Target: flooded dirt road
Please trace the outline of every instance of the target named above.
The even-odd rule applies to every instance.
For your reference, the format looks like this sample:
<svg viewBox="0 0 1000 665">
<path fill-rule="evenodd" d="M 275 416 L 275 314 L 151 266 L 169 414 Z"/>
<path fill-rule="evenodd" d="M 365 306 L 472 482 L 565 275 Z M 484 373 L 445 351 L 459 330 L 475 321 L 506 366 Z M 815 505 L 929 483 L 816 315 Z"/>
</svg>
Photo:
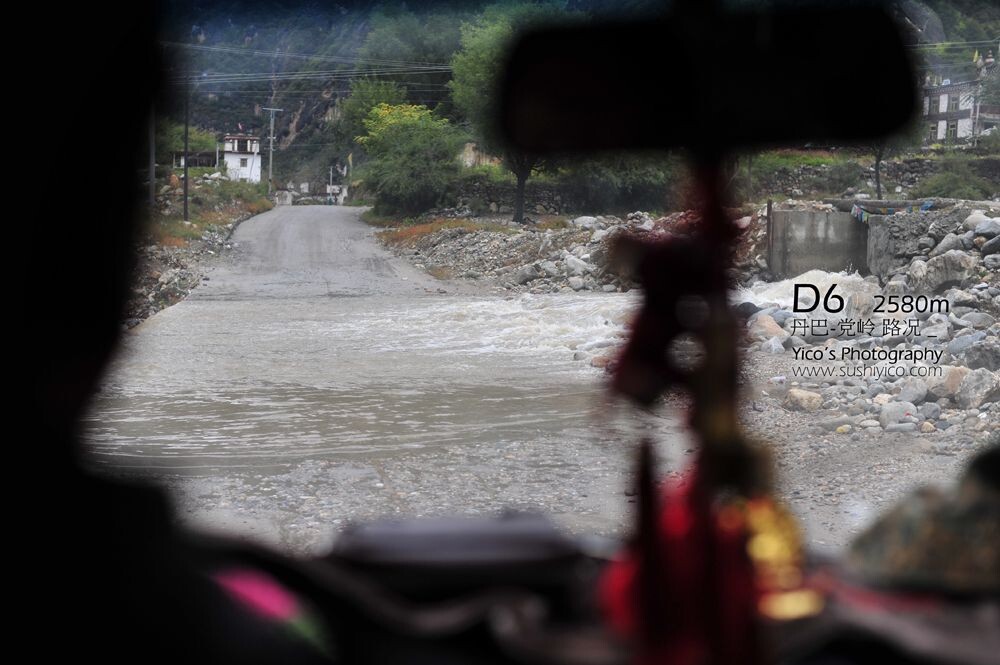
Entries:
<svg viewBox="0 0 1000 665">
<path fill-rule="evenodd" d="M 345 522 L 390 515 L 493 514 L 506 508 L 544 511 L 573 532 L 623 535 L 631 520 L 632 447 L 641 431 L 655 435 L 665 464 L 682 468 L 692 449 L 675 411 L 642 417 L 604 403 L 603 373 L 574 357 L 618 344 L 637 295 L 617 293 L 497 294 L 434 279 L 381 249 L 354 207 L 280 207 L 241 225 L 233 238 L 238 248 L 188 299 L 155 315 L 128 334 L 87 422 L 94 464 L 110 472 L 150 475 L 170 488 L 185 523 L 245 535 L 294 552 L 320 551 Z M 908 435 L 887 435 L 880 441 L 811 435 L 809 419 L 758 399 L 745 407 L 752 434 L 773 441 L 781 492 L 802 519 L 810 546 L 838 550 L 873 517 L 919 483 L 955 478 L 962 456 L 939 456 L 933 447 Z M 759 353 L 750 359 L 760 389 L 781 368 L 777 359 Z"/>
<path fill-rule="evenodd" d="M 575 351 L 615 344 L 635 297 L 625 294 L 524 295 L 506 298 L 435 280 L 381 250 L 353 207 L 280 207 L 243 224 L 233 236 L 239 250 L 231 265 L 220 267 L 186 300 L 154 316 L 129 334 L 91 416 L 90 431 L 95 464 L 112 469 L 151 474 L 172 488 L 186 522 L 241 533 L 296 551 L 321 549 L 337 527 L 349 520 L 387 515 L 488 514 L 506 508 L 544 510 L 572 530 L 621 534 L 629 515 L 627 489 L 633 421 L 614 422 L 602 405 L 602 373 L 572 358 Z M 646 419 L 641 426 L 656 429 L 668 446 L 684 447 L 677 419 L 666 417 Z"/>
</svg>

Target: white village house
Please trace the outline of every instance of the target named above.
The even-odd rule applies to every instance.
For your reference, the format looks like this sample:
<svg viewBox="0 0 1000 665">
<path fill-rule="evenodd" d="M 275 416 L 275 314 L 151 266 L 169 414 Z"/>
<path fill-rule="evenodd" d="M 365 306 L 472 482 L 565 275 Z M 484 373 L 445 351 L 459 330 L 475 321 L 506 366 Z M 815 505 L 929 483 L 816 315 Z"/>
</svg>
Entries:
<svg viewBox="0 0 1000 665">
<path fill-rule="evenodd" d="M 939 80 L 928 74 L 922 93 L 922 114 L 925 124 L 924 143 L 946 142 L 951 143 L 974 138 L 1000 125 L 1000 108 L 981 101 L 981 85 L 986 78 L 998 75 L 996 61 L 991 50 L 985 58 L 979 57 L 976 62 L 977 77 L 971 80 L 954 82 L 947 79 Z"/>
<path fill-rule="evenodd" d="M 261 166 L 260 143 L 259 137 L 241 134 L 228 134 L 224 136 L 223 143 L 222 157 L 225 164 L 228 177 L 235 181 L 247 181 L 256 183 L 261 181 Z"/>
</svg>

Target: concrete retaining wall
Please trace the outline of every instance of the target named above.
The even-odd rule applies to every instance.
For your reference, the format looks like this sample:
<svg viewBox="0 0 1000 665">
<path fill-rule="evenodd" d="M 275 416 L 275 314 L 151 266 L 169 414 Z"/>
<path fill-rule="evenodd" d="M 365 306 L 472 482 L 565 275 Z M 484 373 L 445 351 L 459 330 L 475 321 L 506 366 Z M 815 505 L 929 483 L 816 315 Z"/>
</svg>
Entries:
<svg viewBox="0 0 1000 665">
<path fill-rule="evenodd" d="M 863 274 L 868 273 L 868 227 L 846 212 L 832 211 L 772 210 L 769 228 L 769 256 L 768 261 L 771 272 L 779 279 L 792 277 L 812 269 L 819 269 L 828 271 L 857 270 Z"/>
</svg>

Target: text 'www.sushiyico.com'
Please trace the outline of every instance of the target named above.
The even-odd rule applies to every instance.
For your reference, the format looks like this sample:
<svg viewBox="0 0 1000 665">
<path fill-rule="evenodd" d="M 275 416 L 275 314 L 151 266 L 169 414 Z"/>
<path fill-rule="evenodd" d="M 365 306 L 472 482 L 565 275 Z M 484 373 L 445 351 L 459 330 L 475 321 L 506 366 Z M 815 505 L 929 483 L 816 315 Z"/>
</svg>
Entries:
<svg viewBox="0 0 1000 665">
<path fill-rule="evenodd" d="M 943 372 L 942 367 L 936 366 L 910 366 L 890 365 L 888 366 L 797 366 L 792 368 L 792 375 L 801 378 L 893 378 L 916 377 L 925 378 L 942 376 Z"/>
</svg>

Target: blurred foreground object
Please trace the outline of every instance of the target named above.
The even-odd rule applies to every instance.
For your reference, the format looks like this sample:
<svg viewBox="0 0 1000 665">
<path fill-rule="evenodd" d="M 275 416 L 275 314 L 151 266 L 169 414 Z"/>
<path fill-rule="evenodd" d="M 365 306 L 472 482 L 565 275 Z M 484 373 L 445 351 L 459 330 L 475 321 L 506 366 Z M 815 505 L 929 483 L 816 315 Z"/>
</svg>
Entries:
<svg viewBox="0 0 1000 665">
<path fill-rule="evenodd" d="M 915 109 L 915 81 L 897 25 L 880 7 L 835 6 L 739 13 L 716 10 L 714 2 L 679 2 L 677 10 L 663 20 L 546 30 L 525 36 L 509 59 L 500 123 L 511 144 L 526 152 L 580 151 L 688 147 L 697 157 L 764 145 L 826 140 L 856 141 L 886 135 L 902 126 Z M 867 86 L 862 100 L 856 94 L 859 72 L 877 72 L 879 85 Z"/>
<path fill-rule="evenodd" d="M 860 140 L 884 135 L 899 128 L 912 114 L 915 103 L 914 78 L 897 28 L 887 14 L 875 7 L 820 8 L 766 13 L 725 13 L 715 3 L 682 2 L 663 22 L 555 29 L 524 36 L 510 56 L 499 121 L 510 143 L 526 153 L 547 154 L 611 149 L 684 147 L 690 153 L 703 203 L 700 228 L 691 236 L 648 242 L 625 240 L 617 246 L 618 262 L 628 264 L 643 286 L 644 302 L 614 372 L 611 389 L 646 409 L 656 406 L 665 392 L 679 388 L 691 394 L 690 426 L 700 448 L 685 481 L 662 492 L 656 480 L 651 440 L 640 442 L 638 524 L 631 544 L 602 580 L 601 598 L 613 627 L 636 645 L 637 663 L 759 663 L 773 660 L 760 627 L 768 619 L 789 621 L 816 615 L 824 608 L 820 594 L 804 585 L 802 546 L 794 521 L 771 495 L 769 463 L 761 447 L 748 441 L 737 419 L 738 338 L 727 297 L 734 285 L 729 274 L 738 230 L 722 209 L 721 165 L 727 153 L 748 147 L 815 140 Z M 879 70 L 881 83 L 866 102 L 873 115 L 858 114 L 857 101 L 845 92 L 854 87 L 856 72 Z M 692 367 L 678 356 L 679 343 L 699 344 L 703 360 Z M 767 103 L 752 103 L 763 80 L 769 91 Z M 864 48 L 843 47 L 845 35 Z"/>
<path fill-rule="evenodd" d="M 956 487 L 946 490 L 924 488 L 916 491 L 879 519 L 853 542 L 847 558 L 848 569 L 867 583 L 883 587 L 954 594 L 1000 594 L 1000 445 L 996 445 L 976 457 Z"/>
</svg>

